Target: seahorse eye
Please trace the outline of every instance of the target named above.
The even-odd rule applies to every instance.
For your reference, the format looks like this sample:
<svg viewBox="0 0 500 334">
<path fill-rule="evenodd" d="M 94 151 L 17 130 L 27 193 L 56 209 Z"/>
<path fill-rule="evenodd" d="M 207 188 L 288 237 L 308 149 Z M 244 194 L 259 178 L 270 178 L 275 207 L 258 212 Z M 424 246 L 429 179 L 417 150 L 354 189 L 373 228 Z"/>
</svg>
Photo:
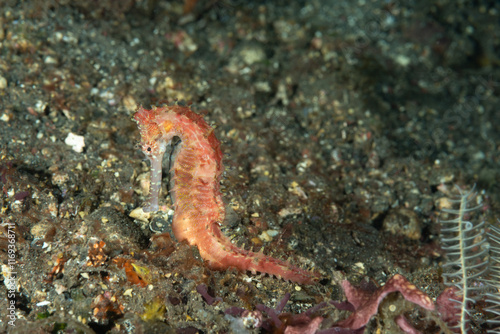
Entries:
<svg viewBox="0 0 500 334">
<path fill-rule="evenodd" d="M 151 147 L 148 147 L 147 150 L 149 152 L 151 152 L 152 148 L 151 150 Z"/>
</svg>

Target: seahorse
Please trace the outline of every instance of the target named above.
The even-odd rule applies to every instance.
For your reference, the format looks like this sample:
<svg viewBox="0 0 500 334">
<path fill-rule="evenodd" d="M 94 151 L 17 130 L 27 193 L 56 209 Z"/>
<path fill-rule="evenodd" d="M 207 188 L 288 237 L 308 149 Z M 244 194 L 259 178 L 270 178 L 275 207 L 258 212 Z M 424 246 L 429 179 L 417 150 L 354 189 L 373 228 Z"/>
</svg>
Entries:
<svg viewBox="0 0 500 334">
<path fill-rule="evenodd" d="M 174 204 L 174 214 L 172 225 L 174 236 L 180 241 L 186 240 L 189 244 L 197 246 L 201 256 L 212 270 L 225 270 L 232 267 L 242 272 L 265 273 L 287 280 L 303 284 L 312 284 L 320 279 L 319 273 L 299 268 L 285 261 L 237 247 L 222 233 L 220 226 L 225 217 L 225 207 L 220 189 L 220 180 L 224 170 L 222 161 L 223 157 L 220 142 L 217 138 L 212 127 L 199 115 L 186 106 L 173 105 L 169 106 L 155 107 L 149 110 L 139 107 L 133 118 L 138 126 L 141 138 L 140 146 L 151 164 L 150 174 L 151 178 L 150 192 L 147 204 L 143 209 L 146 213 L 159 210 L 159 199 L 162 177 L 162 160 L 167 148 L 177 136 L 180 141 L 171 172 L 170 194 Z"/>
</svg>

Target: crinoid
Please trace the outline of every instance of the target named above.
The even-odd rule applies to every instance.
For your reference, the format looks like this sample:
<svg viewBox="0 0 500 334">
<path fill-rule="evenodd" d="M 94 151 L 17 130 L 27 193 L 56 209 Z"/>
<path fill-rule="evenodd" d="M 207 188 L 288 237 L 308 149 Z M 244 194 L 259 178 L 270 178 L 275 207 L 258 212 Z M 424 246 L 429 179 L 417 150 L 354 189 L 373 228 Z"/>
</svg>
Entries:
<svg viewBox="0 0 500 334">
<path fill-rule="evenodd" d="M 481 282 L 489 267 L 489 245 L 485 228 L 485 222 L 475 223 L 470 214 L 480 207 L 476 203 L 473 207 L 473 201 L 477 199 L 474 187 L 470 192 L 465 192 L 457 186 L 460 197 L 451 200 L 453 207 L 442 209 L 442 214 L 448 214 L 451 218 L 447 220 L 440 220 L 442 249 L 446 251 L 447 261 L 443 266 L 443 277 L 445 285 L 449 287 L 454 287 L 456 298 L 450 298 L 451 302 L 455 303 L 456 314 L 451 325 L 452 329 L 458 330 L 462 333 L 467 333 L 469 326 L 471 306 L 484 296 L 484 286 Z"/>
<path fill-rule="evenodd" d="M 441 214 L 450 216 L 449 220 L 440 220 L 442 249 L 446 251 L 448 261 L 443 266 L 443 277 L 445 285 L 452 289 L 450 301 L 454 306 L 456 312 L 448 322 L 451 330 L 464 334 L 470 332 L 470 320 L 471 310 L 475 309 L 474 304 L 481 302 L 487 306 L 482 309 L 487 312 L 486 317 L 486 333 L 500 333 L 500 228 L 492 225 L 487 226 L 485 221 L 481 221 L 474 217 L 474 212 L 482 206 L 473 186 L 471 191 L 465 192 L 457 186 L 459 197 L 451 200 L 452 207 L 443 209 Z"/>
<path fill-rule="evenodd" d="M 490 243 L 490 271 L 487 279 L 483 281 L 489 286 L 489 290 L 486 294 L 486 302 L 488 306 L 486 310 L 494 316 L 486 321 L 494 328 L 487 333 L 500 333 L 500 228 L 494 226 L 490 226 L 490 231 L 488 232 L 488 236 Z"/>
</svg>

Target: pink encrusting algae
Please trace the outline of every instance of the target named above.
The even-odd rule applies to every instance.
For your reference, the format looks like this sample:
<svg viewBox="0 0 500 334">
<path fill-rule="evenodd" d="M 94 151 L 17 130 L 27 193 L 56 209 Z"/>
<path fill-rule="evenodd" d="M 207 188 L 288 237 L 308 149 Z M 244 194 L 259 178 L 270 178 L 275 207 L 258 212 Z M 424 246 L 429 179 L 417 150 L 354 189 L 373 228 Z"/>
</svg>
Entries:
<svg viewBox="0 0 500 334">
<path fill-rule="evenodd" d="M 172 106 L 154 107 L 150 110 L 139 107 L 133 118 L 137 122 L 140 132 L 142 150 L 151 162 L 151 186 L 148 204 L 144 207 L 144 211 L 157 211 L 159 207 L 159 198 L 162 171 L 161 167 L 163 156 L 167 148 L 176 136 L 182 141 L 173 166 L 170 194 L 174 202 L 175 213 L 173 219 L 172 227 L 175 237 L 180 241 L 186 240 L 190 245 L 196 245 L 203 259 L 207 261 L 210 268 L 217 270 L 224 270 L 231 267 L 244 271 L 267 273 L 284 279 L 304 284 L 311 284 L 319 279 L 319 274 L 296 267 L 287 262 L 237 247 L 222 233 L 219 227 L 225 217 L 225 208 L 220 190 L 219 182 L 224 169 L 220 144 L 213 131 L 203 118 L 188 107 L 173 104 Z"/>
</svg>

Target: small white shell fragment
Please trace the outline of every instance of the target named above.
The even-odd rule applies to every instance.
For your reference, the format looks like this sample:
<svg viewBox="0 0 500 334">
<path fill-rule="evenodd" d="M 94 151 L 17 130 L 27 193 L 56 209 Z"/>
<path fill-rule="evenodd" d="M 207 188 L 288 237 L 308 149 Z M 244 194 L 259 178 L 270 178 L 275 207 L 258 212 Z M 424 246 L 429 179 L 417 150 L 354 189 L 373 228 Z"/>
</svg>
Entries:
<svg viewBox="0 0 500 334">
<path fill-rule="evenodd" d="M 74 151 L 80 153 L 82 152 L 84 147 L 85 147 L 84 137 L 79 135 L 73 134 L 75 133 L 70 132 L 66 138 L 64 143 L 70 146 L 71 146 Z"/>
<path fill-rule="evenodd" d="M 130 212 L 129 216 L 134 219 L 136 219 L 144 222 L 148 222 L 151 215 L 149 212 L 144 212 L 142 207 L 138 207 Z"/>
</svg>

